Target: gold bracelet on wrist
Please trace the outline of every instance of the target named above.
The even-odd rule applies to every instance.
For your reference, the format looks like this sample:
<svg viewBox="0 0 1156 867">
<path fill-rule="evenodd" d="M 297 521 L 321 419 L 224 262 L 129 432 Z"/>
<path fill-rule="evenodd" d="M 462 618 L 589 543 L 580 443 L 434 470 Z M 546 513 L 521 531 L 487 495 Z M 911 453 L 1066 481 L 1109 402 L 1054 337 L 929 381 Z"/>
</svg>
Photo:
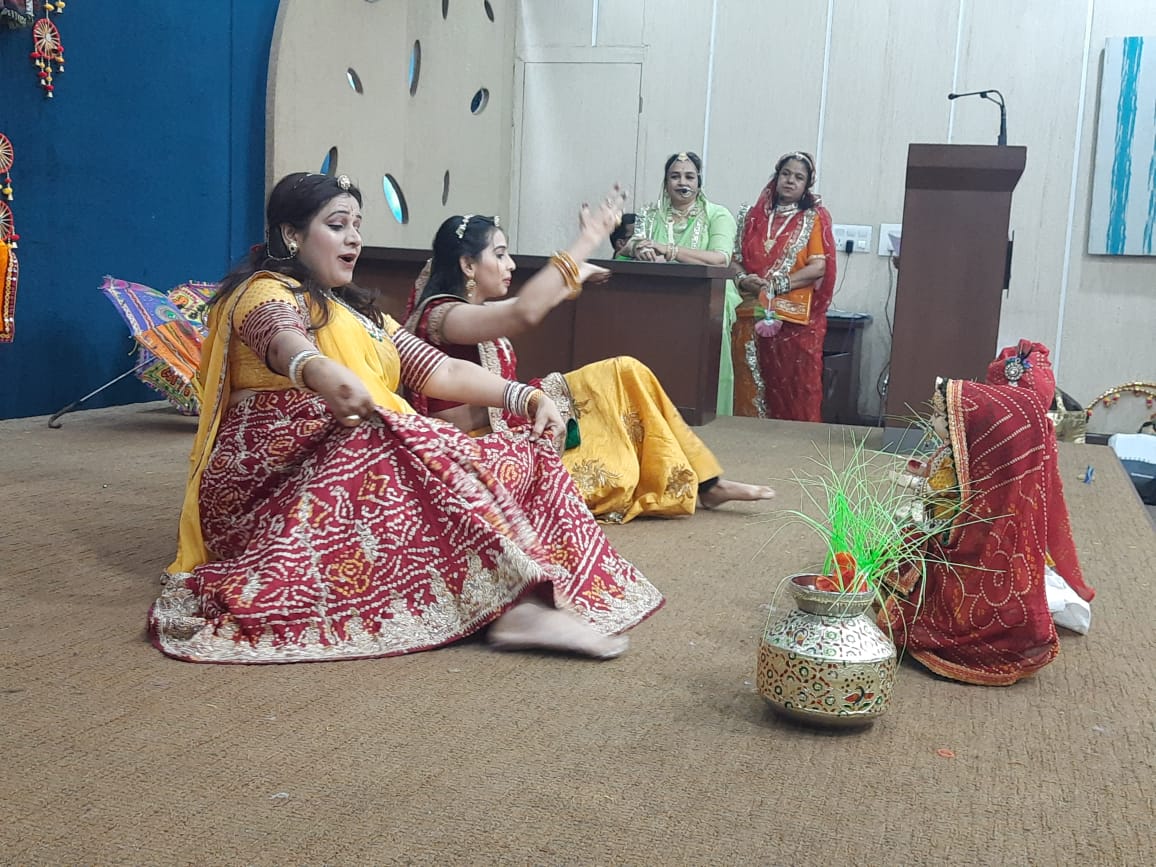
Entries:
<svg viewBox="0 0 1156 867">
<path fill-rule="evenodd" d="M 550 261 L 559 271 L 565 284 L 570 290 L 567 300 L 575 300 L 581 293 L 583 288 L 580 277 L 579 266 L 569 252 L 564 250 L 558 250 L 553 255 Z"/>
</svg>

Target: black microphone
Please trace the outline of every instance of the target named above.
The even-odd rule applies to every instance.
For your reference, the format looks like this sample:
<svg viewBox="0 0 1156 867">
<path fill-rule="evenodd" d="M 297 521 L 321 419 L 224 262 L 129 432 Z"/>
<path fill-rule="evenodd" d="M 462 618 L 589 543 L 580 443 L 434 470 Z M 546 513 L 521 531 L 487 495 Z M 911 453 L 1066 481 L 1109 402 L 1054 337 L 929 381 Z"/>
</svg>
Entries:
<svg viewBox="0 0 1156 867">
<path fill-rule="evenodd" d="M 1000 108 L 1000 127 L 997 142 L 997 146 L 1007 146 L 1007 138 L 1006 109 L 1002 94 L 997 90 L 991 89 L 960 93 L 949 93 L 947 97 L 950 100 L 968 96 L 975 96 L 995 102 Z M 998 98 L 994 98 L 991 94 Z"/>
</svg>

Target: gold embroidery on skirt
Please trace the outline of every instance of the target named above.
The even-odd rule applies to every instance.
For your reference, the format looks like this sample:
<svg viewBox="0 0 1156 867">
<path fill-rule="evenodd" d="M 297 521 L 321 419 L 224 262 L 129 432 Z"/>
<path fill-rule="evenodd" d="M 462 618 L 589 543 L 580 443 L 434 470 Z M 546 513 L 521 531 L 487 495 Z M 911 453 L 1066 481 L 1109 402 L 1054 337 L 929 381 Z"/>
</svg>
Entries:
<svg viewBox="0 0 1156 867">
<path fill-rule="evenodd" d="M 695 484 L 696 478 L 692 470 L 685 466 L 677 466 L 671 468 L 665 491 L 666 495 L 679 499 L 691 496 L 695 493 Z"/>
<path fill-rule="evenodd" d="M 644 430 L 640 414 L 635 410 L 630 410 L 622 414 L 622 421 L 631 440 L 638 446 L 642 443 L 644 436 Z"/>
<path fill-rule="evenodd" d="M 585 496 L 593 495 L 597 490 L 610 484 L 619 482 L 621 478 L 619 474 L 609 471 L 602 462 L 593 460 L 584 460 L 569 469 L 576 484 Z"/>
</svg>

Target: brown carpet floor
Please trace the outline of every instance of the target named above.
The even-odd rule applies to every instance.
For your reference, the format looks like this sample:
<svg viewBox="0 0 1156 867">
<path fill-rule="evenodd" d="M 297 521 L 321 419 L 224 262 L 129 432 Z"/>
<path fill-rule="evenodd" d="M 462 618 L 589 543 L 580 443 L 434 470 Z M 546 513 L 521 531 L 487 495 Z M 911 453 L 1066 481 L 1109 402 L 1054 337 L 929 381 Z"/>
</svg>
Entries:
<svg viewBox="0 0 1156 867">
<path fill-rule="evenodd" d="M 608 529 L 613 540 L 668 596 L 668 607 L 634 631 L 631 653 L 608 664 L 540 654 L 498 654 L 477 642 L 391 660 L 262 667 L 194 665 L 166 659 L 144 640 L 144 616 L 170 555 L 193 422 L 153 403 L 65 416 L 63 430 L 48 430 L 43 418 L 0 422 L 0 716 L 3 735 L 0 859 L 3 863 L 296 864 L 1156 864 L 1154 833 L 1156 649 L 1156 534 L 1117 460 L 1104 446 L 1063 446 L 1060 456 L 1085 576 L 1098 591 L 1090 635 L 1063 634 L 1061 656 L 1036 677 L 1011 688 L 979 688 L 939 679 L 905 661 L 891 712 L 868 731 L 833 733 L 786 725 L 771 714 L 752 686 L 756 645 L 779 580 L 817 557 L 817 543 L 799 532 L 784 532 L 763 548 L 773 526 L 768 506 L 742 505 L 681 520 L 650 520 Z M 734 477 L 781 480 L 837 428 L 725 418 L 700 430 Z M 781 504 L 797 505 L 798 487 L 779 480 Z M 1088 464 L 1096 468 L 1093 484 L 1080 482 Z"/>
</svg>

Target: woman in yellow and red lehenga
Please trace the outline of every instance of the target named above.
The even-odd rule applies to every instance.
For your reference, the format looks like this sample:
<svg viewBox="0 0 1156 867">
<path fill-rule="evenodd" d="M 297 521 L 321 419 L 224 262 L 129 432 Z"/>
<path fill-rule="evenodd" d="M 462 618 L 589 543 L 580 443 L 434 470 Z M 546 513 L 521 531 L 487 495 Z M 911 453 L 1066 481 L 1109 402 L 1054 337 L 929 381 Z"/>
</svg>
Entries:
<svg viewBox="0 0 1156 867">
<path fill-rule="evenodd" d="M 549 440 L 564 424 L 546 394 L 435 351 L 376 310 L 373 294 L 350 283 L 361 248 L 361 195 L 345 176 L 297 173 L 280 180 L 269 197 L 266 242 L 224 280 L 213 303 L 201 365 L 202 408 L 179 530 L 177 556 L 164 575 L 164 591 L 148 613 L 151 639 L 166 655 L 197 662 L 270 663 L 386 656 L 436 648 L 489 626 L 488 639 L 499 648 L 544 647 L 609 659 L 627 649 L 623 632 L 662 606 L 662 595 L 616 552 L 584 504 Z M 522 436 L 469 438 L 450 424 L 418 415 L 397 393 L 403 385 L 431 397 L 498 405 L 527 422 Z"/>
<path fill-rule="evenodd" d="M 752 207 L 741 210 L 734 262 L 740 271 L 735 281 L 744 300 L 738 310 L 731 341 L 735 373 L 735 415 L 821 422 L 823 355 L 827 311 L 832 298 L 836 268 L 831 216 L 811 190 L 815 181 L 814 159 L 807 153 L 793 151 L 776 162 L 775 174 Z M 791 311 L 777 318 L 767 318 L 775 297 L 788 301 Z M 811 290 L 806 312 L 795 299 L 799 290 Z"/>
<path fill-rule="evenodd" d="M 650 369 L 635 358 L 621 356 L 590 363 L 574 371 L 550 373 L 540 386 L 556 402 L 567 422 L 568 435 L 562 457 L 591 511 L 605 522 L 625 523 L 640 515 L 673 517 L 693 514 L 698 503 L 711 508 L 733 500 L 762 500 L 774 496 L 771 488 L 723 479 L 720 463 L 683 419 Z M 450 217 L 435 235 L 432 259 L 414 289 L 406 322 L 408 330 L 454 357 L 474 362 L 505 378 L 516 378 L 517 358 L 508 338 L 538 324 L 550 310 L 581 293 L 583 279 L 605 273 L 585 261 L 608 233 L 605 202 L 599 209 L 580 209 L 580 234 L 567 250 L 556 252 L 549 265 L 528 279 L 515 298 L 506 298 L 516 266 L 505 235 L 494 218 L 474 215 Z M 516 430 L 525 423 L 503 411 L 408 395 L 417 411 L 450 421 L 466 432 Z"/>
<path fill-rule="evenodd" d="M 937 386 L 931 424 L 945 444 L 928 462 L 932 520 L 943 520 L 944 531 L 928 543 L 926 571 L 922 578 L 913 569 L 899 577 L 896 596 L 889 599 L 879 617 L 881 625 L 891 630 L 896 644 L 939 675 L 979 685 L 1009 685 L 1041 669 L 1059 653 L 1059 641 L 1047 597 L 1045 569 L 1050 566 L 1084 601 L 1091 601 L 1095 592 L 1084 581 L 1072 536 L 1058 464 L 1056 441 L 1042 401 L 1033 388 L 950 380 Z"/>
</svg>

